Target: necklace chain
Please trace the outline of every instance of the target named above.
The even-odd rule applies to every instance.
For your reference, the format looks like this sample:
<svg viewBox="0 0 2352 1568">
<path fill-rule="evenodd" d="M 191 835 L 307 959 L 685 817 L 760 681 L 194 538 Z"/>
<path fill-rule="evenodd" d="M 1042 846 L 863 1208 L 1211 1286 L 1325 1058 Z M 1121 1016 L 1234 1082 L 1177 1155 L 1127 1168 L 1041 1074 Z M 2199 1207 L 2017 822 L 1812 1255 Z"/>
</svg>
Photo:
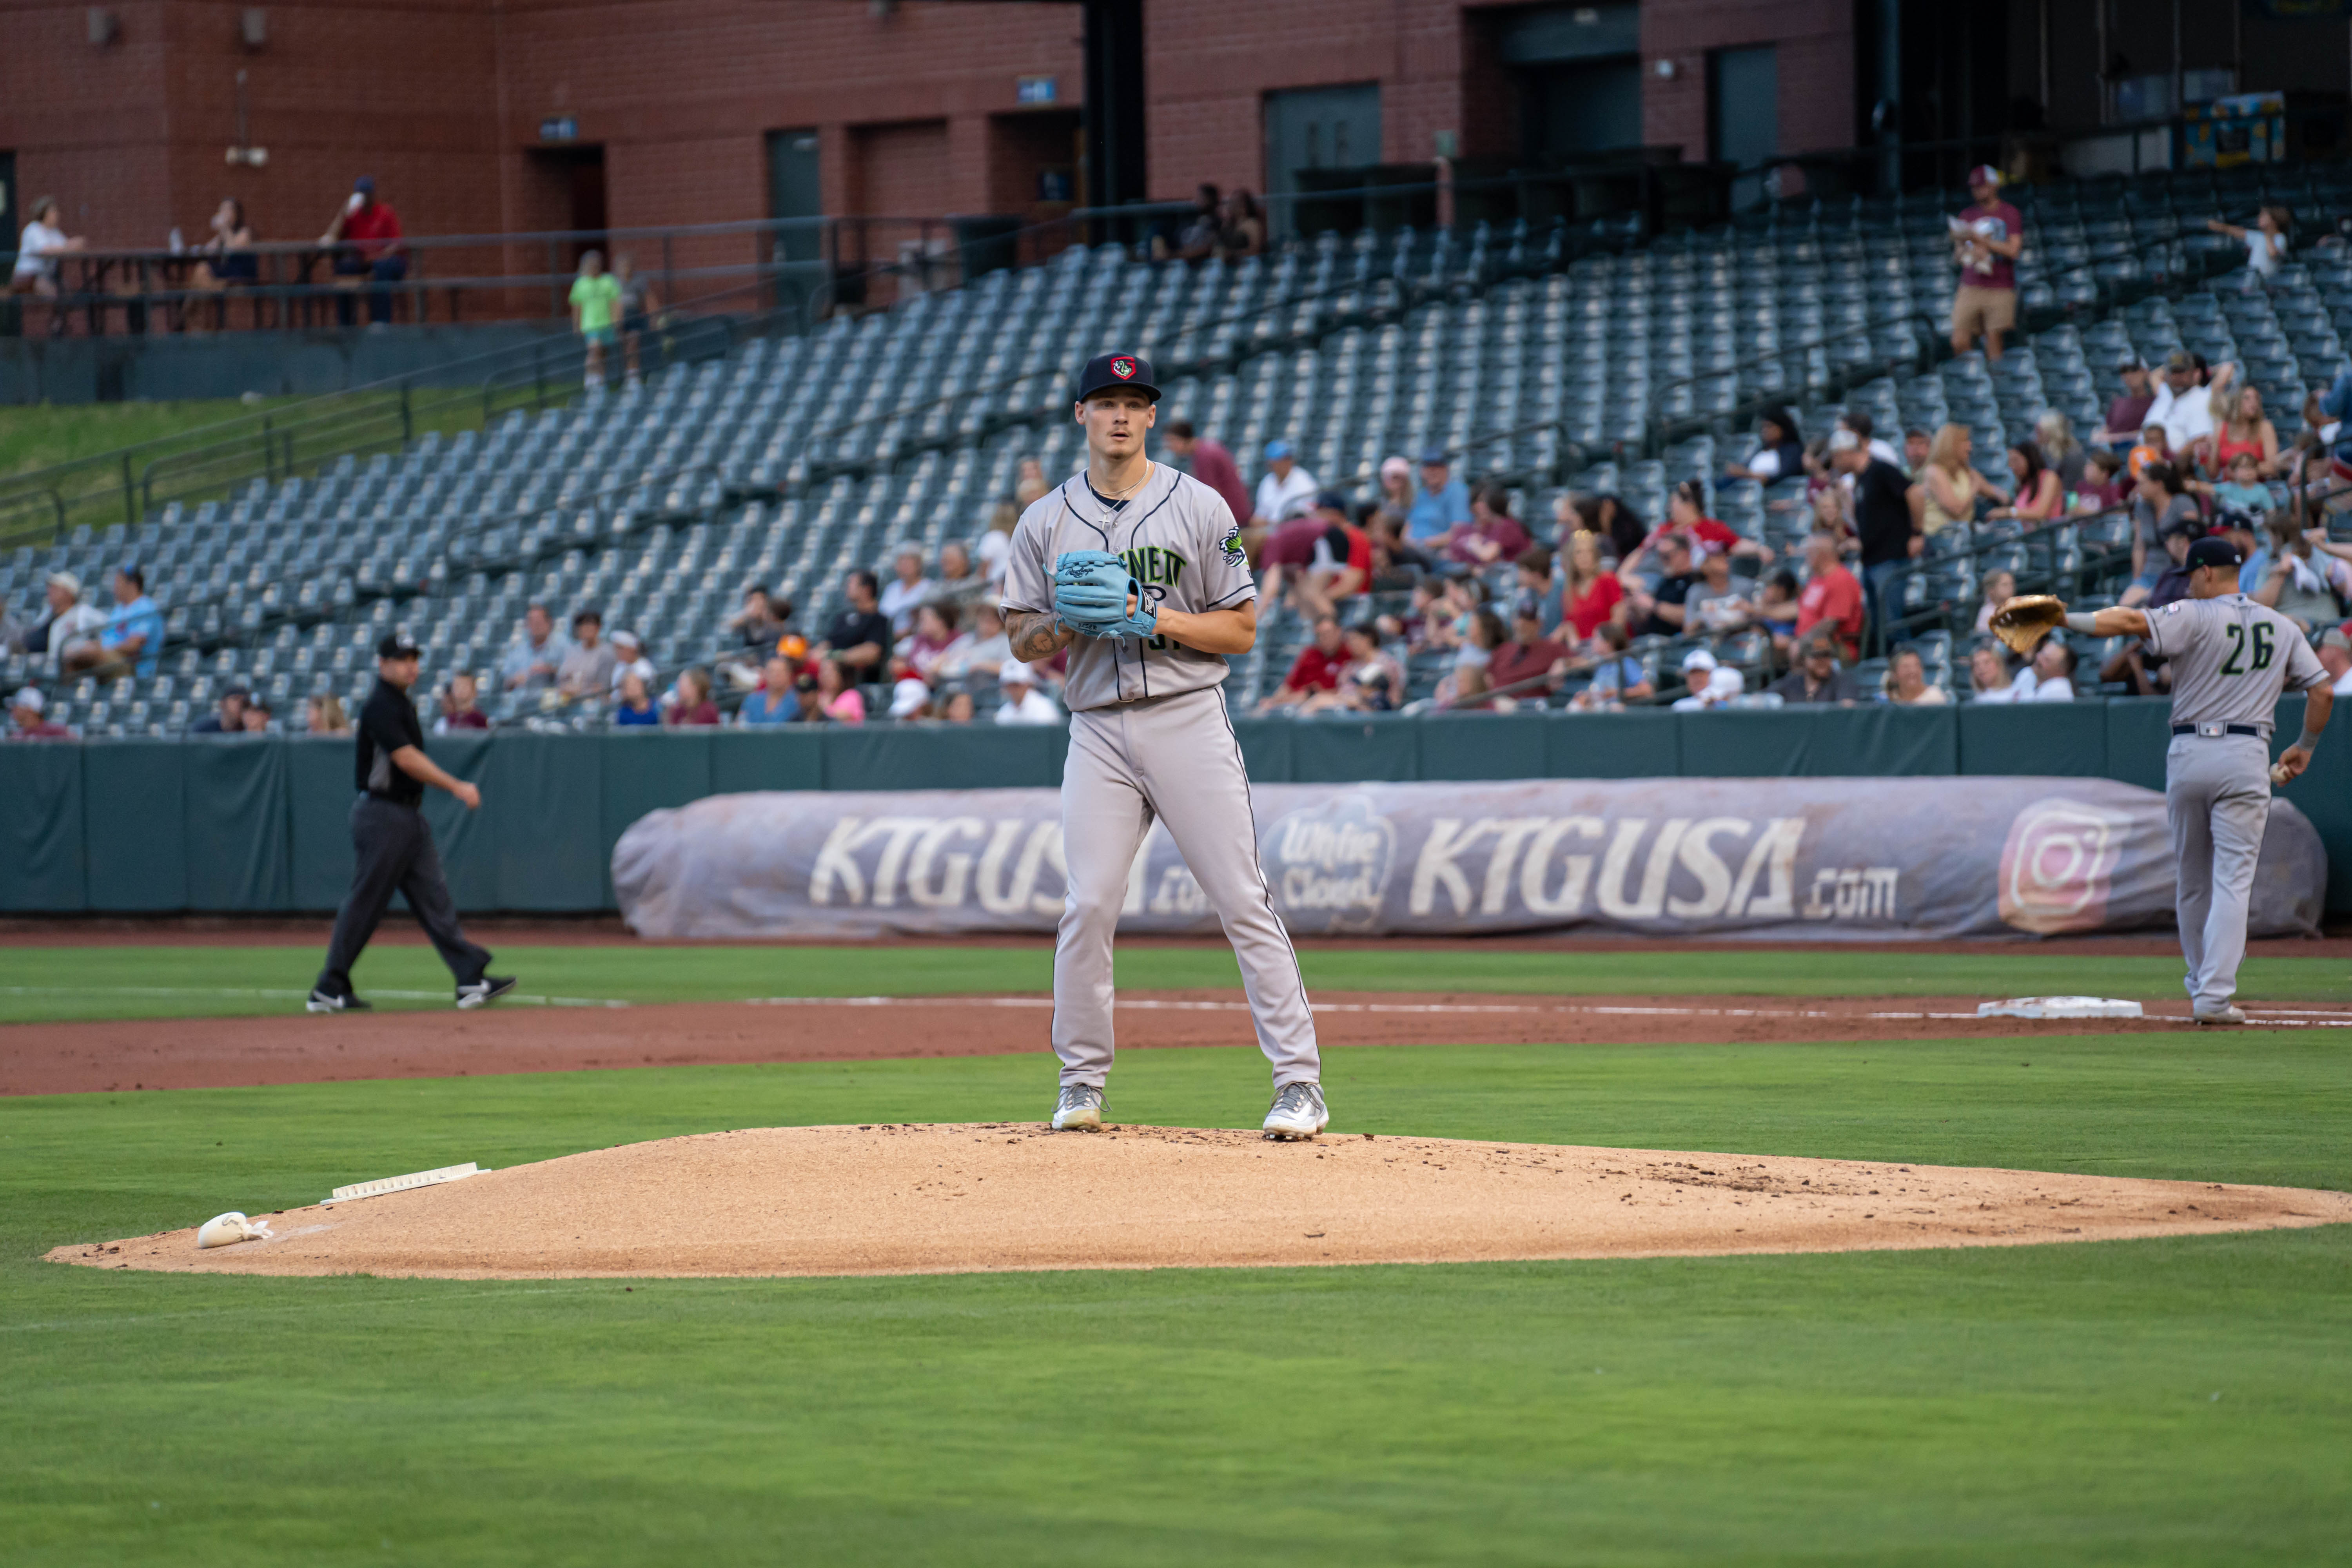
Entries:
<svg viewBox="0 0 2352 1568">
<path fill-rule="evenodd" d="M 1096 488 L 1096 493 L 1109 500 L 1120 500 L 1129 498 L 1150 478 L 1152 471 L 1152 465 L 1147 459 L 1141 475 L 1137 480 L 1123 489 L 1113 492 Z M 1089 486 L 1093 488 L 1089 478 Z"/>
</svg>

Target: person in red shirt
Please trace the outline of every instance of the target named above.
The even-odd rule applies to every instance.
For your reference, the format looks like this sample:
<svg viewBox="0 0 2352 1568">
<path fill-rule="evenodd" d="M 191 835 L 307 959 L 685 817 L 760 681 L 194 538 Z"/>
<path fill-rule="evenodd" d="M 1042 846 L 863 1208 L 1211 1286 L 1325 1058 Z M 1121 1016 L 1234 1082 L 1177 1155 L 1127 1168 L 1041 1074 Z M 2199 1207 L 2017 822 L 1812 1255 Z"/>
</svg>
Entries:
<svg viewBox="0 0 2352 1568">
<path fill-rule="evenodd" d="M 1483 566 L 1514 559 L 1532 542 L 1522 525 L 1509 514 L 1507 494 L 1497 486 L 1481 486 L 1472 497 L 1473 520 L 1468 528 L 1457 530 L 1445 550 L 1450 559 L 1464 565 Z"/>
<path fill-rule="evenodd" d="M 394 209 L 375 198 L 375 182 L 372 176 L 361 176 L 355 183 L 352 195 L 328 226 L 319 244 L 332 247 L 332 269 L 338 278 L 368 279 L 380 283 L 399 281 L 405 277 L 406 262 L 400 222 Z M 388 289 L 377 289 L 367 292 L 371 325 L 388 324 L 392 315 L 392 295 Z M 355 314 L 350 291 L 337 300 L 339 324 L 353 325 Z"/>
<path fill-rule="evenodd" d="M 10 712 L 13 724 L 9 738 L 19 740 L 68 740 L 74 738 L 70 729 L 45 719 L 46 701 L 43 693 L 37 688 L 26 685 L 12 698 Z"/>
<path fill-rule="evenodd" d="M 1832 627 L 1849 664 L 1856 658 L 1864 623 L 1864 595 L 1859 583 L 1841 563 L 1835 538 L 1826 532 L 1817 531 L 1809 536 L 1803 550 L 1809 576 L 1800 597 L 1796 636 L 1801 644 L 1814 626 L 1827 622 Z"/>
<path fill-rule="evenodd" d="M 1542 684 L 1507 693 L 1519 700 L 1538 703 L 1559 685 L 1570 651 L 1554 639 L 1542 636 L 1540 617 L 1530 605 L 1514 616 L 1512 639 L 1495 650 L 1489 661 L 1487 675 L 1491 689 L 1501 692 L 1521 681 L 1541 680 Z"/>
<path fill-rule="evenodd" d="M 1247 523 L 1255 508 L 1254 497 L 1229 450 L 1220 443 L 1198 436 L 1191 421 L 1179 418 L 1160 427 L 1166 447 L 1175 458 L 1188 460 L 1192 477 L 1217 493 L 1227 503 L 1236 523 Z"/>
<path fill-rule="evenodd" d="M 1564 622 L 1580 649 L 1591 642 L 1602 624 L 1613 621 L 1622 626 L 1626 620 L 1624 589 L 1617 575 L 1603 569 L 1601 550 L 1602 536 L 1595 531 L 1580 528 L 1570 536 L 1562 581 L 1561 601 Z"/>
<path fill-rule="evenodd" d="M 1259 704 L 1262 711 L 1301 704 L 1311 693 L 1335 691 L 1347 659 L 1343 634 L 1337 617 L 1326 615 L 1314 622 L 1313 641 L 1300 651 L 1280 688 Z"/>
<path fill-rule="evenodd" d="M 1281 599 L 1287 580 L 1289 603 L 1310 621 L 1336 614 L 1336 602 L 1363 591 L 1370 580 L 1372 558 L 1370 539 L 1349 519 L 1344 496 L 1328 489 L 1320 494 L 1312 513 L 1278 524 L 1267 533 L 1257 557 L 1264 574 L 1259 587 L 1263 602 Z"/>
<path fill-rule="evenodd" d="M 1974 169 L 1968 179 L 1974 203 L 1951 221 L 1951 231 L 1959 276 L 1951 317 L 1951 340 L 1955 354 L 1967 354 L 1980 333 L 1986 361 L 1996 362 L 2002 356 L 2002 334 L 2015 325 L 2017 293 L 2015 267 L 2022 247 L 2022 219 L 2017 208 L 1999 198 L 2000 173 L 1987 164 Z"/>
</svg>

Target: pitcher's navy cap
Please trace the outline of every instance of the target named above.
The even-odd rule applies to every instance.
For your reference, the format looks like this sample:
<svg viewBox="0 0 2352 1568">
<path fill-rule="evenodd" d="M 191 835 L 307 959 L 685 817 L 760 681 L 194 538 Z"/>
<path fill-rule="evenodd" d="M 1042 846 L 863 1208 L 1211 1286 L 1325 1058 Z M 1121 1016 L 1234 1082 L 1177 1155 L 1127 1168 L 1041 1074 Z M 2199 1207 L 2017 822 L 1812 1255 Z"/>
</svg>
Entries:
<svg viewBox="0 0 2352 1568">
<path fill-rule="evenodd" d="M 2207 537 L 2196 541 L 2189 546 L 2186 563 L 2191 571 L 2199 567 L 2236 568 L 2242 564 L 2242 559 L 2237 547 L 2225 538 Z"/>
<path fill-rule="evenodd" d="M 1108 353 L 1089 360 L 1079 375 L 1076 401 L 1083 402 L 1098 392 L 1118 386 L 1140 391 L 1156 404 L 1161 394 L 1154 383 L 1152 368 L 1147 360 L 1132 353 Z"/>
<path fill-rule="evenodd" d="M 405 633 L 394 630 L 380 639 L 376 647 L 377 657 L 382 659 L 400 659 L 418 658 L 421 650 L 416 643 Z"/>
</svg>

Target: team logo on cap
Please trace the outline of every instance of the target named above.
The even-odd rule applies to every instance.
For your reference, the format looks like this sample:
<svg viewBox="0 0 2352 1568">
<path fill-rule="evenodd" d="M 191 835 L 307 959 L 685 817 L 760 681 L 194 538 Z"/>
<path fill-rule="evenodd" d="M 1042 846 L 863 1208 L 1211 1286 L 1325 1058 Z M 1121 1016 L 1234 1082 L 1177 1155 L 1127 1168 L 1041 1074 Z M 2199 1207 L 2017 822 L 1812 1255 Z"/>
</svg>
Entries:
<svg viewBox="0 0 2352 1568">
<path fill-rule="evenodd" d="M 1123 381 L 1131 379 L 1137 373 L 1137 362 L 1131 357 L 1118 357 L 1111 360 L 1108 368 L 1114 376 Z"/>
</svg>

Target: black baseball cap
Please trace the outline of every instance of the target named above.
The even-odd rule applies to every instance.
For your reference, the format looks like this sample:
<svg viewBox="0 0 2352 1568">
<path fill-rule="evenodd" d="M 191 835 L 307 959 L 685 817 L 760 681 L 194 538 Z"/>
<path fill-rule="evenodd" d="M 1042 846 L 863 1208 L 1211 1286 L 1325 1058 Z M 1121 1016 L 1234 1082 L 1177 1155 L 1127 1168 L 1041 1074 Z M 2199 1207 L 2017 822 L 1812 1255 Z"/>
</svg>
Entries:
<svg viewBox="0 0 2352 1568">
<path fill-rule="evenodd" d="M 1110 388 L 1128 388 L 1141 392 L 1156 404 L 1161 395 L 1154 381 L 1154 373 L 1149 362 L 1133 353 L 1107 353 L 1089 360 L 1078 376 L 1076 401 L 1082 403 L 1097 393 Z"/>
<path fill-rule="evenodd" d="M 2206 537 L 2191 542 L 2185 563 L 2190 570 L 2204 567 L 2236 569 L 2242 564 L 2242 559 L 2237 547 L 2226 538 Z"/>
<path fill-rule="evenodd" d="M 421 658 L 421 651 L 417 644 L 404 632 L 394 631 L 382 637 L 376 646 L 376 655 L 381 659 L 400 659 Z"/>
</svg>

